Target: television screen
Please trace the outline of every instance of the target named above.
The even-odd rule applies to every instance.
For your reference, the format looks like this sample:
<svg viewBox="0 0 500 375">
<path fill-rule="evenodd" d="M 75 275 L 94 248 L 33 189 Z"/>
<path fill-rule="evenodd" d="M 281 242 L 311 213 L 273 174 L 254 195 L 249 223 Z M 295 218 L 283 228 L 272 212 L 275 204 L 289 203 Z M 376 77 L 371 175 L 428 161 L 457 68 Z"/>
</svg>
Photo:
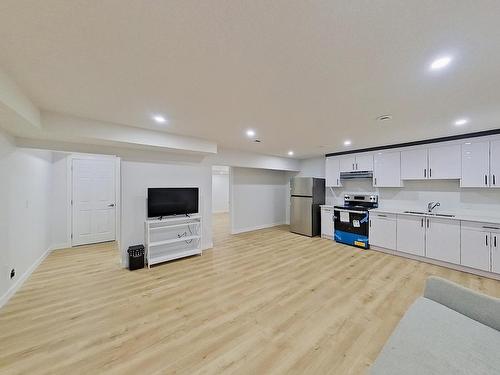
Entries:
<svg viewBox="0 0 500 375">
<path fill-rule="evenodd" d="M 158 217 L 172 215 L 180 215 L 198 213 L 198 188 L 148 188 L 148 217 Z"/>
</svg>

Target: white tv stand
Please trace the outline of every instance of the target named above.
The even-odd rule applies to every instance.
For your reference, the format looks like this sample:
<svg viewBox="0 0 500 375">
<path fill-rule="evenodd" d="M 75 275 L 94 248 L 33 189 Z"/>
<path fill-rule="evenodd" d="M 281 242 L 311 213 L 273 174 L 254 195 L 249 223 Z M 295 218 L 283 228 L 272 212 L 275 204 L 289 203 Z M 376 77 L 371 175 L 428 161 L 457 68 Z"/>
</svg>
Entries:
<svg viewBox="0 0 500 375">
<path fill-rule="evenodd" d="M 171 216 L 160 219 L 147 219 L 145 222 L 145 231 L 146 257 L 149 269 L 153 265 L 171 260 L 194 255 L 202 254 L 201 246 L 202 234 L 202 216 L 199 214 L 194 214 L 187 216 Z"/>
</svg>

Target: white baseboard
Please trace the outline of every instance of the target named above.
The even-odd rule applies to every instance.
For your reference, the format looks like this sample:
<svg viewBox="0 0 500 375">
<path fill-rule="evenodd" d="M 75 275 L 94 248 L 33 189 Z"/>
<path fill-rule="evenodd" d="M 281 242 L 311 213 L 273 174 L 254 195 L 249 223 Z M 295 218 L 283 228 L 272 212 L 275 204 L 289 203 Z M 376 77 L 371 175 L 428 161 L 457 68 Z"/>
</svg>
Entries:
<svg viewBox="0 0 500 375">
<path fill-rule="evenodd" d="M 34 271 L 52 251 L 51 246 L 23 273 L 11 286 L 4 295 L 0 296 L 0 308 L 4 306 L 16 292 L 20 289 L 23 284 L 29 277 Z"/>
<path fill-rule="evenodd" d="M 49 247 L 49 251 L 57 250 L 61 249 L 72 248 L 71 243 L 65 243 L 67 242 L 63 243 L 54 244 Z"/>
<path fill-rule="evenodd" d="M 272 227 L 281 225 L 285 225 L 286 223 L 284 220 L 283 222 L 279 222 L 275 223 L 260 225 L 252 227 L 241 228 L 237 229 L 231 231 L 231 234 L 236 234 L 253 231 L 257 230 L 264 229 Z"/>
</svg>

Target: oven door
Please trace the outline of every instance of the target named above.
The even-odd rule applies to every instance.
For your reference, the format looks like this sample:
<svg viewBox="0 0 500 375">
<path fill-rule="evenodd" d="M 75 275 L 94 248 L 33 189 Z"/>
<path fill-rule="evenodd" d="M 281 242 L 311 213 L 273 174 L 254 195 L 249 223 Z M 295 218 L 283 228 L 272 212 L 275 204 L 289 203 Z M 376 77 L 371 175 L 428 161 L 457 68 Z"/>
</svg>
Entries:
<svg viewBox="0 0 500 375">
<path fill-rule="evenodd" d="M 335 241 L 342 243 L 367 249 L 369 247 L 368 242 L 369 220 L 369 215 L 368 211 L 359 211 L 344 209 L 335 209 L 334 212 L 335 217 L 334 221 L 335 229 L 334 233 Z"/>
</svg>

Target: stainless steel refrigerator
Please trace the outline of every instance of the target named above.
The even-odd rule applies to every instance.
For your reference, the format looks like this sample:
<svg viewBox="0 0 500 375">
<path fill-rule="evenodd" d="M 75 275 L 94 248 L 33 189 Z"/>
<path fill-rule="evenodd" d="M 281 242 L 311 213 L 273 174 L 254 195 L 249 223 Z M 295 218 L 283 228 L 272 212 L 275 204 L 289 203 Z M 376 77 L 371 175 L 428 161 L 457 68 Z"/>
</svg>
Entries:
<svg viewBox="0 0 500 375">
<path fill-rule="evenodd" d="M 325 179 L 319 178 L 299 177 L 295 177 L 290 180 L 291 195 L 290 222 L 290 231 L 296 233 L 308 236 L 315 236 L 320 234 L 320 205 L 325 203 Z"/>
</svg>

